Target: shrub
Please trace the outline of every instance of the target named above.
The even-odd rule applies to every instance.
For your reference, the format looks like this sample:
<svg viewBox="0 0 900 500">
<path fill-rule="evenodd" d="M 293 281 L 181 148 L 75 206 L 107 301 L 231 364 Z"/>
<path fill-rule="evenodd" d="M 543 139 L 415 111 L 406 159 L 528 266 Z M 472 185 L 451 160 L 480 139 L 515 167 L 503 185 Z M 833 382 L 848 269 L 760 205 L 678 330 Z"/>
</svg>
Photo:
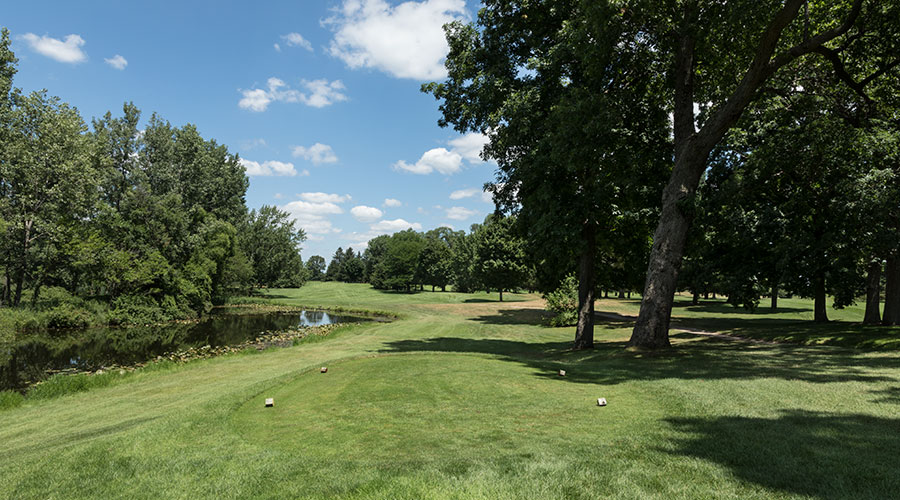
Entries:
<svg viewBox="0 0 900 500">
<path fill-rule="evenodd" d="M 0 391 L 0 410 L 10 409 L 21 405 L 24 401 L 24 396 L 17 392 L 8 390 L 6 391 Z"/>
<path fill-rule="evenodd" d="M 571 326 L 577 324 L 578 292 L 578 279 L 574 274 L 570 274 L 561 283 L 557 289 L 545 295 L 548 310 L 556 314 L 549 322 L 551 326 Z"/>
<path fill-rule="evenodd" d="M 64 303 L 49 310 L 46 314 L 46 325 L 50 328 L 83 328 L 89 326 L 92 321 L 92 314 L 83 309 L 75 307 L 68 303 Z"/>
</svg>

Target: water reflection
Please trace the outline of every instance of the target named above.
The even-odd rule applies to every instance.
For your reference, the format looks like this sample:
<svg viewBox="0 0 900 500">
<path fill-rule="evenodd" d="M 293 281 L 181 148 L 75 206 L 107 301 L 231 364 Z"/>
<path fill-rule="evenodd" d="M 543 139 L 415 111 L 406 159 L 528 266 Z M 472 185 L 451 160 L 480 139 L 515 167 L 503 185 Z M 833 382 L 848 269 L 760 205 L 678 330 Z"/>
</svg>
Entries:
<svg viewBox="0 0 900 500">
<path fill-rule="evenodd" d="M 18 388 L 46 377 L 55 371 L 74 369 L 91 370 L 111 365 L 129 365 L 146 361 L 169 352 L 207 345 L 213 347 L 238 344 L 256 338 L 265 333 L 306 326 L 318 326 L 336 323 L 365 321 L 365 318 L 317 311 L 302 311 L 298 313 L 232 314 L 227 311 L 214 311 L 213 315 L 199 323 L 121 328 L 92 328 L 77 330 L 32 332 L 19 334 L 16 342 L 0 346 L 0 389 Z"/>
</svg>

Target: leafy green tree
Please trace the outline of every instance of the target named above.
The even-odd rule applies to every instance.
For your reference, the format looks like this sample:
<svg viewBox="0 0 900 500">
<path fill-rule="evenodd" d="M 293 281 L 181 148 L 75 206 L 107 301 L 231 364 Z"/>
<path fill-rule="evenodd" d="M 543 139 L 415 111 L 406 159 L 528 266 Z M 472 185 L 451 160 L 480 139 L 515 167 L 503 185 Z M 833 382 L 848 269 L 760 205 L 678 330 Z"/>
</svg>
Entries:
<svg viewBox="0 0 900 500">
<path fill-rule="evenodd" d="M 257 286 L 278 286 L 299 287 L 306 281 L 307 273 L 300 254 L 300 247 L 306 236 L 303 229 L 296 228 L 288 213 L 273 206 L 264 205 L 258 210 L 251 210 L 246 226 L 242 232 L 241 249 L 251 263 L 254 270 L 254 281 Z"/>
<path fill-rule="evenodd" d="M 451 270 L 451 244 L 458 236 L 450 228 L 442 227 L 431 230 L 425 233 L 425 245 L 420 254 L 417 266 L 417 274 L 423 284 L 432 286 L 432 291 L 439 286 L 444 292 L 452 277 Z"/>
<path fill-rule="evenodd" d="M 324 278 L 326 266 L 325 259 L 318 255 L 313 255 L 307 261 L 306 266 L 309 271 L 311 281 L 320 281 Z"/>
<path fill-rule="evenodd" d="M 667 71 L 669 86 L 667 100 L 673 108 L 675 152 L 671 177 L 664 191 L 661 215 L 654 237 L 641 309 L 629 345 L 645 348 L 668 347 L 668 327 L 678 273 L 691 221 L 691 212 L 683 210 L 695 194 L 710 154 L 751 103 L 760 96 L 760 89 L 774 81 L 772 77 L 794 70 L 792 63 L 833 45 L 840 46 L 868 32 L 867 26 L 859 22 L 864 5 L 866 14 L 878 12 L 880 3 L 850 0 L 828 4 L 808 3 L 804 0 L 764 1 L 745 4 L 695 1 L 684 2 L 676 9 L 637 2 L 626 4 L 623 15 L 632 16 L 647 27 L 646 36 L 657 42 L 657 54 L 661 61 L 670 61 Z M 705 102 L 698 117 L 694 112 L 694 105 Z M 805 5 L 810 15 L 799 15 Z"/>
<path fill-rule="evenodd" d="M 510 290 L 518 288 L 524 282 L 528 269 L 525 262 L 524 242 L 515 236 L 512 229 L 515 219 L 492 214 L 487 217 L 484 223 L 474 235 L 475 241 L 475 272 L 479 280 L 487 289 L 497 289 L 502 302 L 504 289 Z"/>
<path fill-rule="evenodd" d="M 480 224 L 473 224 L 470 228 L 469 234 L 463 234 L 454 239 L 451 247 L 450 264 L 450 269 L 452 277 L 451 281 L 455 291 L 465 293 L 472 292 L 482 287 L 475 269 L 476 257 L 476 253 L 475 234 L 481 226 Z"/>
<path fill-rule="evenodd" d="M 412 286 L 416 283 L 416 273 L 419 256 L 425 245 L 424 237 L 419 233 L 411 229 L 395 233 L 388 239 L 384 241 L 384 253 L 375 266 L 372 276 L 372 285 L 381 288 L 399 290 L 404 289 L 408 292 L 412 290 Z"/>
<path fill-rule="evenodd" d="M 41 90 L 26 96 L 17 94 L 13 98 L 14 107 L 9 114 L 9 127 L 0 160 L 0 197 L 5 199 L 7 230 L 4 244 L 7 257 L 6 267 L 13 270 L 15 289 L 11 302 L 15 305 L 19 305 L 26 278 L 32 278 L 34 289 L 38 290 L 45 277 L 47 256 L 59 242 L 58 234 L 63 225 L 76 223 L 87 216 L 97 192 L 94 171 L 89 162 L 86 127 L 76 109 Z"/>
</svg>

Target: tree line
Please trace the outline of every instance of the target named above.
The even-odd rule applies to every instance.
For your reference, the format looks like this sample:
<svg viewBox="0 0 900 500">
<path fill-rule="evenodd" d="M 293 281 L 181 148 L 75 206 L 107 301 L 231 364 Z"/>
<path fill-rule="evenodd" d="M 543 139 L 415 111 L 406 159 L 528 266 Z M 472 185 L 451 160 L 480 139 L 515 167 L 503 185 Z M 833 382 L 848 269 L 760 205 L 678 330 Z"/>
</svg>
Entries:
<svg viewBox="0 0 900 500">
<path fill-rule="evenodd" d="M 312 279 L 370 283 L 376 289 L 412 292 L 430 286 L 432 291 L 438 288 L 445 292 L 450 285 L 457 292 L 497 291 L 502 301 L 504 291 L 527 289 L 536 290 L 534 267 L 530 266 L 525 251 L 525 242 L 514 230 L 515 218 L 491 214 L 480 224 L 473 224 L 468 233 L 442 226 L 422 233 L 411 229 L 388 235 L 380 235 L 368 241 L 365 251 L 361 253 L 339 248 L 324 273 L 324 258 L 312 256 L 307 263 Z"/>
<path fill-rule="evenodd" d="M 85 310 L 103 309 L 109 322 L 152 322 L 198 316 L 231 293 L 241 293 L 258 286 L 298 286 L 308 278 L 299 250 L 306 236 L 279 208 L 268 206 L 248 211 L 244 198 L 249 183 L 239 157 L 215 141 L 203 138 L 195 125 L 174 126 L 154 113 L 141 129 L 141 110 L 127 102 L 118 117 L 109 112 L 87 124 L 76 109 L 44 90 L 25 94 L 13 85 L 17 60 L 11 50 L 8 31 L 4 28 L 0 37 L 0 235 L 0 307 L 64 307 L 67 314 L 56 314 L 58 326 L 67 326 L 66 321 L 84 321 Z"/>
</svg>

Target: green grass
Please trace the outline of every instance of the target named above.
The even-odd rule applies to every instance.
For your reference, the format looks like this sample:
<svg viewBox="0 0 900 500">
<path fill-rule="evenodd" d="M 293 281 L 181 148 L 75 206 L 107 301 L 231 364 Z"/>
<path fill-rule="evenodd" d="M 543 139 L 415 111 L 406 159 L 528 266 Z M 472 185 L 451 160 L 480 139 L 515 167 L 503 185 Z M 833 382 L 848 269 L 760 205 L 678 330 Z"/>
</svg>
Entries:
<svg viewBox="0 0 900 500">
<path fill-rule="evenodd" d="M 900 350 L 900 328 L 863 325 L 865 303 L 860 303 L 841 309 L 833 309 L 829 300 L 827 312 L 830 321 L 825 324 L 812 323 L 813 313 L 811 301 L 804 299 L 779 299 L 779 308 L 774 311 L 769 308 L 767 301 L 753 312 L 734 307 L 721 300 L 704 300 L 693 306 L 689 296 L 677 296 L 673 310 L 673 327 L 726 333 L 748 338 L 808 345 L 829 345 L 872 350 Z M 609 311 L 630 316 L 637 316 L 640 304 L 639 299 L 625 300 L 608 299 L 599 302 L 597 306 L 599 311 Z"/>
<path fill-rule="evenodd" d="M 377 292 L 364 285 L 316 283 L 302 289 L 269 291 L 277 303 L 394 311 L 403 317 L 395 322 L 361 324 L 340 329 L 320 340 L 249 356 L 228 356 L 132 373 L 121 382 L 51 399 L 18 401 L 0 414 L 0 496 L 19 498 L 602 498 L 894 498 L 900 487 L 896 466 L 900 443 L 900 355 L 896 352 L 782 344 L 753 344 L 673 331 L 674 350 L 660 354 L 627 353 L 623 348 L 630 332 L 627 318 L 604 320 L 597 325 L 598 348 L 589 352 L 568 352 L 573 330 L 542 327 L 538 297 L 521 295 L 501 304 L 486 294 L 431 293 L 399 294 Z M 678 307 L 679 325 L 707 329 L 731 320 L 734 327 L 770 318 L 761 312 L 751 315 L 707 303 L 705 310 Z M 797 325 L 810 304 L 798 301 L 772 319 Z M 637 312 L 634 301 L 607 300 L 598 309 L 628 314 Z M 610 406 L 596 407 L 596 397 L 607 397 Z M 264 408 L 265 397 L 275 397 L 275 408 Z"/>
</svg>

